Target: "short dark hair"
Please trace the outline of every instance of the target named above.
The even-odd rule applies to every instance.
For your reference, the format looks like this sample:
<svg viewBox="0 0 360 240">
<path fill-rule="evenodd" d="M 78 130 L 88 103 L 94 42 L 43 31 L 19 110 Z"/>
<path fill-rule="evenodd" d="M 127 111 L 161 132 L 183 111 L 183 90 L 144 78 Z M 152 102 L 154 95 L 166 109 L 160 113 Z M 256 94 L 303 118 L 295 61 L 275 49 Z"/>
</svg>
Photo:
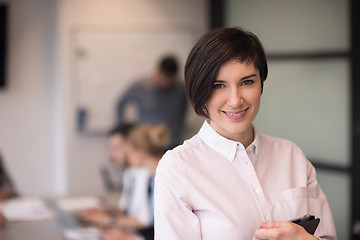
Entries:
<svg viewBox="0 0 360 240">
<path fill-rule="evenodd" d="M 235 59 L 242 63 L 245 61 L 254 63 L 255 68 L 259 71 L 261 82 L 261 88 L 263 88 L 263 82 L 267 79 L 268 69 L 265 53 L 262 45 L 259 39 L 252 33 L 241 29 L 241 28 L 236 27 L 234 28 L 218 28 L 210 31 L 202 36 L 192 49 L 187 59 L 185 67 L 185 86 L 187 95 L 197 114 L 202 116 L 209 117 L 205 105 L 210 97 L 213 90 L 213 85 L 218 72 L 221 66 L 230 60 Z"/>
<path fill-rule="evenodd" d="M 108 132 L 108 136 L 110 137 L 117 134 L 121 135 L 126 138 L 129 133 L 135 126 L 135 124 L 133 123 L 120 123 L 114 127 Z"/>
<path fill-rule="evenodd" d="M 171 76 L 176 75 L 178 70 L 178 66 L 176 58 L 173 56 L 164 56 L 160 61 L 158 67 L 160 71 L 169 76 Z"/>
</svg>

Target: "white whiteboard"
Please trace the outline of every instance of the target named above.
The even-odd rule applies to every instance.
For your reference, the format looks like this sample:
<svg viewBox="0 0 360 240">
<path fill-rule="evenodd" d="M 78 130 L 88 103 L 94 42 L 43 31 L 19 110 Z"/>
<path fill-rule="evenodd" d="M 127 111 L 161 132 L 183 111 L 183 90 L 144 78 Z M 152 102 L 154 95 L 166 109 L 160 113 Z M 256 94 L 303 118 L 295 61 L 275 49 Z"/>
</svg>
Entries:
<svg viewBox="0 0 360 240">
<path fill-rule="evenodd" d="M 86 121 L 85 130 L 92 132 L 104 132 L 114 125 L 116 118 L 116 103 L 120 97 L 132 82 L 140 78 L 149 76 L 156 66 L 161 56 L 169 54 L 175 55 L 179 62 L 179 77 L 183 79 L 183 69 L 187 56 L 197 39 L 196 31 L 188 29 L 178 29 L 174 28 L 166 29 L 108 29 L 78 29 L 72 32 L 74 51 L 74 63 L 73 68 L 74 74 L 75 100 L 77 109 L 81 107 L 85 109 L 87 114 Z"/>
</svg>

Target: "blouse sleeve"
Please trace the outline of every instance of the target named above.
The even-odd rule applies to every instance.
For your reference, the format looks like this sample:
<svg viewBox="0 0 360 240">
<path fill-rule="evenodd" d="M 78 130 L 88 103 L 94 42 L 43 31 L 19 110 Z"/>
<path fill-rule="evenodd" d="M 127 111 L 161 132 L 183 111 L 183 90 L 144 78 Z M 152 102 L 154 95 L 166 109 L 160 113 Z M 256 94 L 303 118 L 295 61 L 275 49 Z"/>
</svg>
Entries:
<svg viewBox="0 0 360 240">
<path fill-rule="evenodd" d="M 315 233 L 315 236 L 323 240 L 336 240 L 337 238 L 332 215 L 328 201 L 324 193 L 320 187 L 317 181 L 315 168 L 308 162 L 309 175 L 308 176 L 308 192 L 309 210 L 310 214 L 312 214 L 320 218 L 320 223 Z"/>
<path fill-rule="evenodd" d="M 154 206 L 155 228 L 155 240 L 168 240 L 166 239 L 178 240 L 182 239 L 186 240 L 190 239 L 194 240 L 201 239 L 201 234 L 199 220 L 195 214 L 193 213 L 190 201 L 188 183 L 186 179 L 185 172 L 180 165 L 170 154 L 166 154 L 160 162 L 157 171 L 155 179 Z"/>
</svg>

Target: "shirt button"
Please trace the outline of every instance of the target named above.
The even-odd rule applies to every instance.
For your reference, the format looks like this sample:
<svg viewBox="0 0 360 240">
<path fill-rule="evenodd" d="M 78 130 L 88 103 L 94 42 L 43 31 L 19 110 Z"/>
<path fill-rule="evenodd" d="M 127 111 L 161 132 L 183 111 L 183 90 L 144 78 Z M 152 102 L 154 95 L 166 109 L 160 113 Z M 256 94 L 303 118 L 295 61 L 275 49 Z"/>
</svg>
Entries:
<svg viewBox="0 0 360 240">
<path fill-rule="evenodd" d="M 261 191 L 258 187 L 256 190 L 255 188 L 255 193 L 259 194 Z"/>
</svg>

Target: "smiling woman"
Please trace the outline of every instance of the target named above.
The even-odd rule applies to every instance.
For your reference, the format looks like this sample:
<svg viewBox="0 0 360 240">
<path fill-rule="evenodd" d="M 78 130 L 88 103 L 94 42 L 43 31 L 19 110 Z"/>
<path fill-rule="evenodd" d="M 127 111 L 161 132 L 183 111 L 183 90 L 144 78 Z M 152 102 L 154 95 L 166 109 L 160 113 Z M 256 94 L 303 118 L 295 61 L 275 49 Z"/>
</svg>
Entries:
<svg viewBox="0 0 360 240">
<path fill-rule="evenodd" d="M 262 45 L 256 36 L 239 28 L 220 28 L 209 32 L 200 39 L 189 54 L 185 69 L 185 81 L 187 93 L 196 113 L 208 118 L 195 136 L 164 155 L 158 166 L 155 181 L 155 239 L 246 239 L 261 240 L 280 239 L 337 239 L 332 216 L 327 199 L 317 182 L 315 169 L 296 145 L 290 141 L 259 134 L 253 125 L 253 121 L 258 113 L 263 85 L 267 75 L 267 63 Z M 289 221 L 308 214 L 314 215 L 321 220 L 314 237 L 302 227 Z"/>
<path fill-rule="evenodd" d="M 245 32 L 241 31 L 236 34 L 222 33 L 219 31 L 212 31 L 202 37 L 196 44 L 189 54 L 185 68 L 186 91 L 196 113 L 205 117 L 209 117 L 205 107 L 206 102 L 210 96 L 220 67 L 221 66 L 230 60 L 236 60 L 240 63 L 253 63 L 258 72 L 261 82 L 261 90 L 263 87 L 263 83 L 266 79 L 268 74 L 268 69 L 264 50 L 258 38 L 253 34 L 249 32 Z M 204 58 L 208 61 L 203 61 Z"/>
<path fill-rule="evenodd" d="M 210 124 L 213 129 L 226 138 L 243 143 L 246 148 L 253 140 L 253 135 L 252 122 L 255 118 L 258 112 L 260 104 L 261 88 L 261 82 L 259 72 L 255 67 L 253 63 L 244 62 L 242 63 L 237 60 L 230 60 L 223 65 L 219 70 L 214 85 L 214 89 L 206 105 L 210 120 L 211 118 Z"/>
</svg>

